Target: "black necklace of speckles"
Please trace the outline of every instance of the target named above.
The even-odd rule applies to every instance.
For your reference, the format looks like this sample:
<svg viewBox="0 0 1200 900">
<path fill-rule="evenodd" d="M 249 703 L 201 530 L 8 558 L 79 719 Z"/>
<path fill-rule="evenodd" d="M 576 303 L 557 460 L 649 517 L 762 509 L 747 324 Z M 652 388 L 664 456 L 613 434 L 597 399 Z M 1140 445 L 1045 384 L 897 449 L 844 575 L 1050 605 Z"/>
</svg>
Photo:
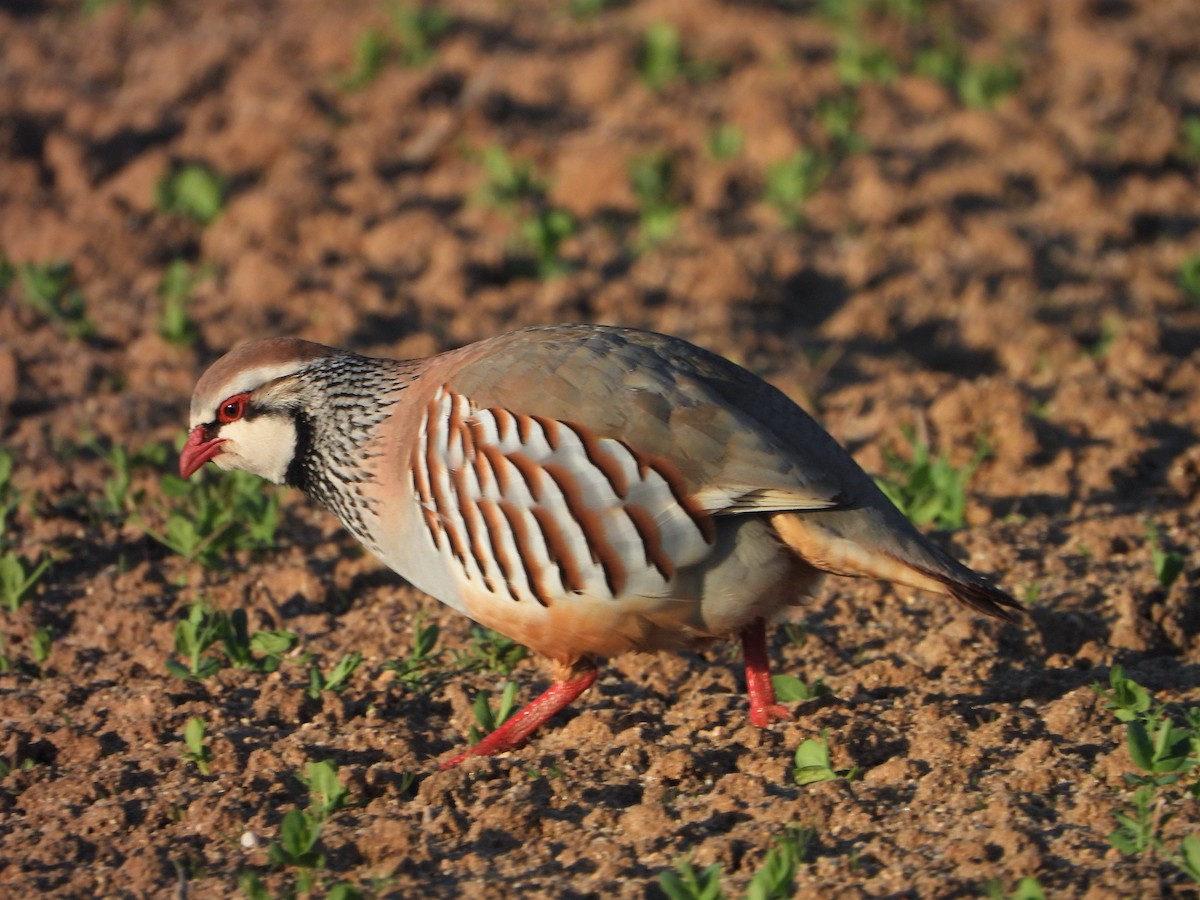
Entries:
<svg viewBox="0 0 1200 900">
<path fill-rule="evenodd" d="M 363 446 L 372 436 L 374 427 L 385 418 L 398 392 L 408 385 L 404 377 L 409 367 L 389 360 L 374 359 L 353 354 L 343 354 L 322 360 L 297 374 L 300 402 L 293 412 L 296 432 L 296 451 L 286 473 L 286 483 L 299 488 L 333 513 L 354 536 L 370 547 L 375 545 L 368 532 L 366 516 L 372 512 L 370 502 L 362 494 L 360 485 L 372 479 L 360 464 L 367 454 Z"/>
</svg>

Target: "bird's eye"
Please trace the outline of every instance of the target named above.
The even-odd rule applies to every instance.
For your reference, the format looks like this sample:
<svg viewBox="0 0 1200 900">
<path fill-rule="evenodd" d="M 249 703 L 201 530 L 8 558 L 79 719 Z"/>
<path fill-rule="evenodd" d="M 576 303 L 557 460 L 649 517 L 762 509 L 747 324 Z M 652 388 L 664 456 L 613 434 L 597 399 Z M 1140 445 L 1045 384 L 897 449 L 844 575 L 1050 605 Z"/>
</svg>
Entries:
<svg viewBox="0 0 1200 900">
<path fill-rule="evenodd" d="M 219 407 L 218 414 L 218 420 L 222 423 L 227 423 L 239 420 L 244 416 L 247 400 L 247 394 L 238 394 L 229 398 Z"/>
</svg>

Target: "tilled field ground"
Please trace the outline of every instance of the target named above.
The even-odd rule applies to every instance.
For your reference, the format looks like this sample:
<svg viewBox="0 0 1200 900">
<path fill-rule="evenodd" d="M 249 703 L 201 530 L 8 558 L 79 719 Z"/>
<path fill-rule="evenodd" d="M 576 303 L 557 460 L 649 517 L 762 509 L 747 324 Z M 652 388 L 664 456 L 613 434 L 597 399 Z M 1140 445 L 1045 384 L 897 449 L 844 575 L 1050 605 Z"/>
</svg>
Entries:
<svg viewBox="0 0 1200 900">
<path fill-rule="evenodd" d="M 0 436 L 14 471 L 0 470 L 0 585 L 13 606 L 0 614 L 0 893 L 10 896 L 323 895 L 341 883 L 370 896 L 651 896 L 683 856 L 739 897 L 792 824 L 810 838 L 789 889 L 802 896 L 1008 896 L 1030 877 L 1051 897 L 1152 897 L 1196 890 L 1181 864 L 1185 835 L 1200 832 L 1193 773 L 1156 789 L 1145 823 L 1157 836 L 1145 853 L 1121 853 L 1108 839 L 1135 802 L 1127 728 L 1094 690 L 1119 665 L 1181 719 L 1200 699 L 1200 19 L 1193 1 L 823 2 L 446 3 L 424 10 L 375 2 L 25 2 L 0 8 Z M 522 750 L 440 773 L 436 761 L 467 739 L 475 696 L 514 681 L 526 700 L 548 682 L 531 659 L 505 673 L 500 646 L 363 555 L 329 516 L 303 501 L 207 473 L 202 487 L 181 495 L 170 477 L 193 383 L 208 362 L 246 338 L 285 333 L 381 355 L 418 357 L 525 324 L 602 321 L 675 333 L 745 364 L 807 406 L 868 470 L 887 475 L 922 440 L 960 469 L 982 455 L 968 489 L 965 524 L 934 536 L 1029 605 L 1023 626 L 999 624 L 916 592 L 836 579 L 771 644 L 777 670 L 829 688 L 786 726 L 749 728 L 735 646 L 613 660 L 593 689 Z M 296 638 L 271 672 L 260 642 L 240 669 L 218 642 L 196 660 L 202 679 L 175 678 L 177 625 L 196 604 Z M 331 759 L 349 792 L 305 859 L 281 859 L 285 814 L 309 808 L 307 764 Z M 792 754 L 822 734 L 842 779 L 797 785 Z M 236 501 L 254 518 L 258 537 L 234 526 L 195 546 Z M 311 682 L 350 652 L 363 659 L 339 692 Z M 189 757 L 183 728 L 203 720 L 207 774 Z M 14 578 L 43 556 L 52 564 L 18 605 Z M 414 634 L 440 632 L 425 664 L 413 660 Z"/>
</svg>

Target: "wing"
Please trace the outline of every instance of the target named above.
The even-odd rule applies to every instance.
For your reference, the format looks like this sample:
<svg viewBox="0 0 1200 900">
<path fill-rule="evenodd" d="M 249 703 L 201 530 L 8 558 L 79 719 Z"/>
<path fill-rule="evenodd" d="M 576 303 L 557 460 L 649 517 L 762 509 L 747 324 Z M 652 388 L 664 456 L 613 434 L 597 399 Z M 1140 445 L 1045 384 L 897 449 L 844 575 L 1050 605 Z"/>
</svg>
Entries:
<svg viewBox="0 0 1200 900">
<path fill-rule="evenodd" d="M 437 391 L 421 418 L 412 461 L 415 491 L 427 531 L 438 549 L 465 582 L 494 595 L 551 606 L 560 598 L 578 594 L 603 599 L 667 596 L 675 571 L 699 562 L 710 553 L 716 534 L 713 520 L 666 459 L 650 459 L 619 439 L 599 436 L 582 425 L 511 411 L 501 407 L 479 408 L 465 396 L 444 388 Z"/>
</svg>

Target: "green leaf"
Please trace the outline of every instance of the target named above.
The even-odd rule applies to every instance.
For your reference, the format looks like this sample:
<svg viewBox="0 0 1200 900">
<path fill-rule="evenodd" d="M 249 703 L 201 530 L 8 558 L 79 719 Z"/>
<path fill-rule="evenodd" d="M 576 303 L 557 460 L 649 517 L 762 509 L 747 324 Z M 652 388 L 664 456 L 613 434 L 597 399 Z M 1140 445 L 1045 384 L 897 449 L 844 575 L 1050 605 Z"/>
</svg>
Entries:
<svg viewBox="0 0 1200 900">
<path fill-rule="evenodd" d="M 802 702 L 830 694 L 829 690 L 818 678 L 811 686 L 795 676 L 784 674 L 772 675 L 772 684 L 779 702 Z"/>
</svg>

